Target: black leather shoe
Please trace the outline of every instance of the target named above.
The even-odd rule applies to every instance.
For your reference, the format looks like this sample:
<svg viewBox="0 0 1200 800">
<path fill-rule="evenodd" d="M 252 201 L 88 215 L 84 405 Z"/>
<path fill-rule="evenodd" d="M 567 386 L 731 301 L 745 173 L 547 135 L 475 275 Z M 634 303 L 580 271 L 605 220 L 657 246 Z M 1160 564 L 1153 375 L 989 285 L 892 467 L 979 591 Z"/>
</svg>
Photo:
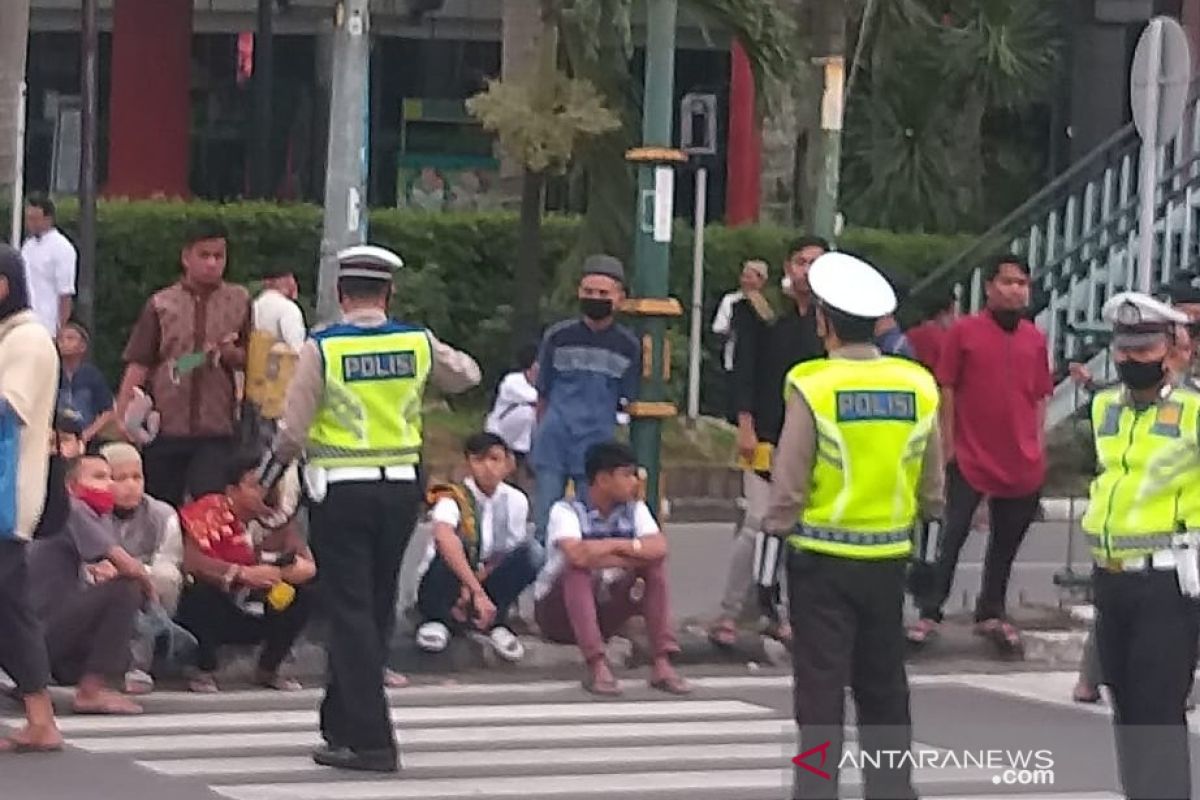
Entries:
<svg viewBox="0 0 1200 800">
<path fill-rule="evenodd" d="M 312 759 L 316 764 L 340 769 L 386 773 L 393 773 L 399 771 L 399 762 L 396 753 L 390 750 L 364 750 L 356 751 L 349 748 L 321 745 L 312 752 Z"/>
</svg>

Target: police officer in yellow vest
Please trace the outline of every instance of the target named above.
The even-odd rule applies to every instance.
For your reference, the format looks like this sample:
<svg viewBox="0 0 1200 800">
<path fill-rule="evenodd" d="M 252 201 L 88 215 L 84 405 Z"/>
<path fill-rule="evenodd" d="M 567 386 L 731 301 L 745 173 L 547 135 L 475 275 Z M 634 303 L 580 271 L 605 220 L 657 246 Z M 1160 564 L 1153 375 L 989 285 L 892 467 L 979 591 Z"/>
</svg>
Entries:
<svg viewBox="0 0 1200 800">
<path fill-rule="evenodd" d="M 302 348 L 288 393 L 283 421 L 262 474 L 267 484 L 303 449 L 306 457 L 305 481 L 310 503 L 310 524 L 328 623 L 328 682 L 319 720 L 325 744 L 312 753 L 316 763 L 342 768 L 386 772 L 398 770 L 397 747 L 383 687 L 383 673 L 395 616 L 398 574 L 423 498 L 417 475 L 422 445 L 422 396 L 428 380 L 447 392 L 462 392 L 480 382 L 480 369 L 472 358 L 441 343 L 427 329 L 388 319 L 393 272 L 403 266 L 398 255 L 377 246 L 355 246 L 339 253 L 338 291 L 342 320 L 314 332 Z"/>
<path fill-rule="evenodd" d="M 1090 410 L 1099 466 L 1082 526 L 1092 546 L 1098 646 L 1102 676 L 1111 689 L 1119 772 L 1127 798 L 1168 800 L 1191 797 L 1188 732 L 1185 710 L 1197 654 L 1198 621 L 1195 598 L 1200 592 L 1200 573 L 1195 552 L 1196 531 L 1200 530 L 1200 393 L 1167 366 L 1184 340 L 1178 333 L 1188 320 L 1182 312 L 1141 293 L 1121 293 L 1108 300 L 1101 313 L 1113 326 L 1112 353 L 1121 384 L 1096 393 Z"/>
<path fill-rule="evenodd" d="M 883 356 L 873 344 L 875 321 L 896 311 L 896 296 L 888 281 L 870 265 L 846 254 L 830 253 L 813 263 L 809 279 L 817 304 L 817 323 L 829 357 L 795 366 L 787 376 L 785 421 L 778 446 L 766 526 L 768 533 L 787 537 L 790 611 L 794 634 L 794 705 L 802 743 L 796 761 L 794 798 L 837 798 L 838 767 L 842 757 L 845 687 L 853 690 L 863 751 L 882 754 L 879 768 L 865 768 L 865 798 L 915 798 L 910 763 L 888 758 L 885 751 L 906 752 L 912 744 L 902 611 L 911 532 L 919 517 L 941 516 L 943 471 L 937 422 L 938 390 L 926 368 L 904 359 Z"/>
</svg>

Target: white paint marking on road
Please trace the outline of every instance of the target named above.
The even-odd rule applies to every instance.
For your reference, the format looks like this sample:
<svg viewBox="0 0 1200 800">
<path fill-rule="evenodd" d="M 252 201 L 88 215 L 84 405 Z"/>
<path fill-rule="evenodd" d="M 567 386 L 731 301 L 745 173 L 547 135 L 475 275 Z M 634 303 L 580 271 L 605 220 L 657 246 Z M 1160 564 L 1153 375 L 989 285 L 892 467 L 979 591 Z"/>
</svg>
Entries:
<svg viewBox="0 0 1200 800">
<path fill-rule="evenodd" d="M 939 796 L 929 800 L 1122 800 L 1122 795 L 1113 792 L 1101 791 L 1093 791 L 1089 792 L 1077 792 L 1042 794 L 1025 794 L 985 795 L 967 795 Z"/>
<path fill-rule="evenodd" d="M 541 697 L 553 693 L 575 693 L 581 691 L 579 681 L 540 681 L 528 683 L 488 683 L 445 685 L 416 685 L 401 689 L 386 690 L 390 700 L 509 695 Z M 190 706 L 217 705 L 235 703 L 279 702 L 282 696 L 275 690 L 239 690 L 230 692 L 207 695 L 178 691 L 158 691 L 142 700 L 151 712 L 157 703 L 183 702 Z M 790 674 L 750 676 L 720 676 L 689 678 L 689 682 L 699 689 L 723 690 L 736 689 L 769 689 L 790 687 L 793 681 Z M 955 682 L 956 675 L 918 674 L 909 676 L 909 683 L 914 686 L 942 684 Z M 309 688 L 283 696 L 290 700 L 317 702 L 323 695 L 323 689 Z M 631 688 L 636 684 L 632 678 L 626 682 Z"/>
<path fill-rule="evenodd" d="M 392 722 L 403 726 L 475 723 L 479 725 L 500 722 L 555 722 L 568 720 L 591 721 L 742 718 L 749 718 L 775 714 L 770 708 L 736 700 L 692 700 L 606 703 L 587 702 L 517 705 L 477 705 L 396 707 L 391 710 Z M 204 713 L 183 713 L 106 718 L 66 717 L 60 720 L 59 729 L 68 735 L 91 735 L 103 733 L 148 733 L 172 730 L 213 732 L 220 731 L 314 729 L 320 724 L 316 710 Z"/>
<path fill-rule="evenodd" d="M 727 741 L 736 741 L 743 738 L 788 741 L 794 739 L 794 722 L 787 719 L 672 722 L 594 723 L 560 725 L 498 725 L 494 726 L 396 729 L 401 746 L 473 745 L 485 746 L 498 740 L 508 743 L 574 743 L 594 741 L 682 741 L 723 737 Z M 193 752 L 197 753 L 230 751 L 251 752 L 257 749 L 314 746 L 317 742 L 316 731 L 273 733 L 242 733 L 232 737 L 229 733 L 100 737 L 70 739 L 71 745 L 90 752 L 103 753 Z"/>
<path fill-rule="evenodd" d="M 536 749 L 416 752 L 402 754 L 404 770 L 452 768 L 537 767 L 552 763 L 558 766 L 590 766 L 606 764 L 668 764 L 680 761 L 717 760 L 728 762 L 770 760 L 785 765 L 793 754 L 788 743 L 761 744 L 677 745 L 556 749 Z M 328 771 L 305 757 L 268 757 L 264 758 L 212 758 L 138 761 L 139 765 L 165 775 L 218 778 L 222 776 L 288 774 Z"/>
<path fill-rule="evenodd" d="M 491 777 L 417 780 L 400 778 L 375 781 L 351 781 L 238 785 L 211 787 L 214 792 L 234 800 L 458 800 L 464 797 L 498 798 L 559 796 L 582 797 L 642 797 L 655 792 L 689 792 L 688 797 L 726 800 L 738 793 L 772 791 L 772 797 L 784 796 L 791 789 L 792 767 L 782 769 L 656 772 L 580 775 L 548 775 Z M 926 770 L 917 770 L 916 781 L 924 786 L 984 779 L 995 773 L 982 770 Z M 1020 800 L 1108 800 L 1094 793 L 1090 795 L 1022 796 Z M 841 786 L 861 786 L 861 775 L 843 774 Z"/>
<path fill-rule="evenodd" d="M 551 763 L 557 766 L 591 766 L 601 764 L 643 765 L 654 764 L 678 764 L 682 762 L 711 761 L 733 768 L 739 762 L 765 760 L 785 765 L 794 754 L 795 745 L 790 742 L 757 744 L 673 745 L 652 745 L 629 747 L 590 747 L 566 749 L 535 749 L 456 751 L 437 751 L 406 753 L 402 756 L 404 770 L 449 768 L 464 769 L 539 767 Z M 219 783 L 225 778 L 283 775 L 298 776 L 306 773 L 329 774 L 327 769 L 316 765 L 306 756 L 185 758 L 143 760 L 136 762 L 142 767 L 158 773 L 175 777 L 207 777 Z M 915 742 L 913 751 L 940 753 L 945 751 Z M 847 742 L 847 751 L 857 751 L 857 743 Z"/>
</svg>

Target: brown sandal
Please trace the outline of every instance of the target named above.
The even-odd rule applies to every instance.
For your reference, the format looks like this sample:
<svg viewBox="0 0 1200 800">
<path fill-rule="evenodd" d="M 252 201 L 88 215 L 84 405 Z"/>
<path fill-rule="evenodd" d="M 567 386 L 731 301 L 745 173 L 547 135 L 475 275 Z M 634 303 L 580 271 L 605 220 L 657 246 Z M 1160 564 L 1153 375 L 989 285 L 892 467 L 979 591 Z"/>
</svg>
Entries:
<svg viewBox="0 0 1200 800">
<path fill-rule="evenodd" d="M 918 646 L 926 644 L 937 636 L 939 632 L 939 623 L 935 620 L 923 618 L 906 631 L 906 637 L 909 643 Z"/>
<path fill-rule="evenodd" d="M 736 646 L 738 639 L 738 630 L 734 622 L 727 619 L 723 619 L 714 624 L 709 630 L 708 637 L 711 643 L 720 648 L 732 648 Z"/>
<path fill-rule="evenodd" d="M 672 695 L 681 696 L 691 695 L 694 690 L 690 683 L 679 675 L 675 674 L 670 676 L 651 679 L 648 685 L 652 688 Z"/>
</svg>

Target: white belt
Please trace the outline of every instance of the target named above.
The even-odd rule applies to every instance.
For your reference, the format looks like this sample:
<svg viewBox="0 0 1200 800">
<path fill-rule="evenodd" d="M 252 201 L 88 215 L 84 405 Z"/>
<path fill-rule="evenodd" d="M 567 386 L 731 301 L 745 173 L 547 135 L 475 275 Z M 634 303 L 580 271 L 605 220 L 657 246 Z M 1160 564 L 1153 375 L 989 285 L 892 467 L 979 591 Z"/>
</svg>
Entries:
<svg viewBox="0 0 1200 800">
<path fill-rule="evenodd" d="M 415 482 L 417 478 L 416 468 L 411 465 L 398 465 L 387 467 L 342 467 L 330 468 L 326 470 L 326 483 L 331 484 L 353 482 L 376 482 L 380 481 L 399 482 Z"/>
<path fill-rule="evenodd" d="M 1178 556 L 1175 550 L 1168 549 L 1155 551 L 1149 556 L 1127 559 L 1100 565 L 1102 569 L 1112 572 L 1144 572 L 1150 570 L 1175 570 L 1178 565 Z M 1120 570 L 1113 568 L 1119 562 Z"/>
</svg>

